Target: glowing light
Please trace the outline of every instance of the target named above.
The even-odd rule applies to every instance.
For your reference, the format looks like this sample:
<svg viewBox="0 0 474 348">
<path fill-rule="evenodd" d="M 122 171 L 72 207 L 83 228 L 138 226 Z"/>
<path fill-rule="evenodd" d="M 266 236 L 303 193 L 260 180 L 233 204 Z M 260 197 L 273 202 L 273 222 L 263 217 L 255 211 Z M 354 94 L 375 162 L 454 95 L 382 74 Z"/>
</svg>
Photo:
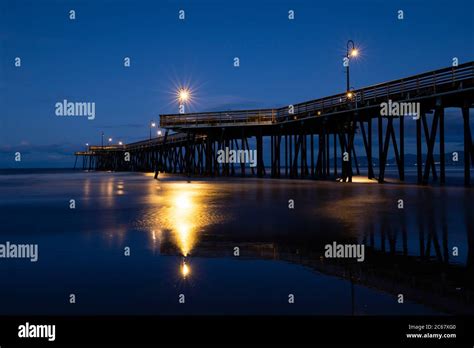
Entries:
<svg viewBox="0 0 474 348">
<path fill-rule="evenodd" d="M 175 200 L 176 207 L 180 209 L 187 209 L 191 207 L 191 203 L 189 195 L 186 194 L 186 193 L 182 193 L 176 197 Z"/>
<path fill-rule="evenodd" d="M 191 94 L 189 89 L 185 88 L 180 88 L 177 93 L 177 98 L 180 103 L 185 103 L 191 99 Z"/>
<path fill-rule="evenodd" d="M 110 138 L 108 140 L 109 142 L 113 142 L 111 141 L 114 139 Z"/>
<path fill-rule="evenodd" d="M 176 228 L 177 228 L 175 233 L 177 242 L 183 256 L 187 256 L 191 250 L 194 243 L 194 238 L 195 238 L 194 234 L 195 232 L 192 225 L 188 223 L 177 223 Z"/>
<path fill-rule="evenodd" d="M 350 99 L 352 99 L 353 95 L 353 93 L 352 92 L 348 92 L 347 94 L 347 98 Z"/>
<path fill-rule="evenodd" d="M 183 261 L 181 267 L 181 273 L 184 278 L 186 278 L 186 276 L 188 276 L 190 272 L 190 268 L 189 267 L 183 259 Z"/>
<path fill-rule="evenodd" d="M 152 122 L 151 125 L 151 127 L 156 127 L 156 123 L 154 122 Z"/>
<path fill-rule="evenodd" d="M 350 53 L 350 56 L 353 57 L 357 57 L 359 53 L 357 49 L 355 48 L 353 48 Z"/>
<path fill-rule="evenodd" d="M 122 141 L 119 141 L 118 145 L 119 143 L 119 145 L 123 145 Z"/>
<path fill-rule="evenodd" d="M 361 176 L 352 176 L 352 183 L 356 183 L 371 184 L 376 184 L 379 182 L 375 179 L 368 179 L 367 177 Z"/>
<path fill-rule="evenodd" d="M 160 130 L 158 130 L 157 133 L 158 136 L 161 136 L 162 135 L 162 131 Z"/>
</svg>

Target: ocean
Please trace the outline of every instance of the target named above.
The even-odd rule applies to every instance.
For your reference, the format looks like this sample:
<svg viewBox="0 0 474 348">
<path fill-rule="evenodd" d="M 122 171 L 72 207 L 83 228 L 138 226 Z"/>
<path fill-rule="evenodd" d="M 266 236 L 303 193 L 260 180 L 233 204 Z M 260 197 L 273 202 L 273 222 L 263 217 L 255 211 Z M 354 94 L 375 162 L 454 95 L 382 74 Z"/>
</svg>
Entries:
<svg viewBox="0 0 474 348">
<path fill-rule="evenodd" d="M 0 315 L 136 315 L 199 314 L 377 315 L 473 314 L 474 225 L 473 190 L 457 185 L 444 187 L 370 183 L 364 180 L 350 184 L 326 181 L 244 178 L 189 178 L 164 174 L 154 181 L 152 174 L 92 172 L 65 170 L 1 170 L 0 175 L 0 243 L 38 245 L 37 262 L 24 258 L 0 258 Z M 334 243 L 364 245 L 365 257 L 363 263 L 354 258 L 325 258 L 325 247 Z"/>
</svg>

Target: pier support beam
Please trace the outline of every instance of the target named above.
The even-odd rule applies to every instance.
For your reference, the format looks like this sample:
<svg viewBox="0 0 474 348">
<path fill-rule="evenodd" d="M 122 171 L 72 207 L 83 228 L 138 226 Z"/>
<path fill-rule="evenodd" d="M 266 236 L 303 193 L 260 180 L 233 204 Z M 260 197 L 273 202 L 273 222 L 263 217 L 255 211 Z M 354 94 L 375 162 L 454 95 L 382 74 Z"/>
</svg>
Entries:
<svg viewBox="0 0 474 348">
<path fill-rule="evenodd" d="M 439 113 L 439 138 L 440 144 L 439 142 L 440 160 L 440 184 L 443 185 L 445 184 L 445 146 L 444 125 L 444 108 L 440 108 Z"/>
<path fill-rule="evenodd" d="M 430 167 L 433 174 L 433 180 L 437 181 L 437 176 L 434 158 L 434 148 L 437 130 L 439 118 L 440 109 L 436 109 L 434 114 L 432 123 L 431 132 L 428 131 L 428 125 L 425 116 L 422 121 L 423 121 L 425 132 L 428 149 L 427 150 L 427 156 L 424 170 L 423 179 L 423 184 L 427 184 L 429 179 Z"/>
<path fill-rule="evenodd" d="M 402 182 L 404 179 L 404 172 L 403 153 L 404 149 L 399 151 L 399 148 L 397 143 L 395 129 L 393 124 L 394 120 L 394 117 L 387 117 L 387 125 L 385 129 L 385 140 L 382 140 L 382 130 L 383 126 L 381 117 L 379 115 L 379 153 L 382 147 L 379 160 L 379 183 L 384 182 L 385 174 L 385 170 L 388 157 L 388 153 L 390 142 L 391 141 L 392 143 L 398 170 L 399 174 L 399 178 Z M 400 126 L 400 144 L 403 143 L 402 136 L 403 138 L 403 121 L 401 121 L 402 116 L 399 117 L 401 123 Z"/>
<path fill-rule="evenodd" d="M 160 147 L 159 156 L 158 160 L 155 165 L 155 170 L 154 179 L 157 179 L 158 177 L 159 171 L 164 169 L 163 166 L 163 155 L 164 149 L 166 145 L 168 136 L 168 130 L 166 130 L 165 134 L 164 139 Z"/>
<path fill-rule="evenodd" d="M 425 114 L 426 113 L 422 112 L 421 113 L 416 121 L 416 138 L 417 160 L 417 183 L 420 185 L 422 182 L 422 152 L 421 131 L 421 120 L 424 116 L 425 118 Z"/>
<path fill-rule="evenodd" d="M 368 178 L 371 179 L 374 177 L 372 158 L 372 139 L 371 132 L 372 134 L 371 123 L 371 118 L 369 118 L 368 122 L 367 120 L 368 126 L 368 131 L 366 136 L 366 133 L 364 123 L 361 119 L 360 123 L 360 127 L 363 138 L 363 143 L 366 151 L 368 170 Z"/>
</svg>

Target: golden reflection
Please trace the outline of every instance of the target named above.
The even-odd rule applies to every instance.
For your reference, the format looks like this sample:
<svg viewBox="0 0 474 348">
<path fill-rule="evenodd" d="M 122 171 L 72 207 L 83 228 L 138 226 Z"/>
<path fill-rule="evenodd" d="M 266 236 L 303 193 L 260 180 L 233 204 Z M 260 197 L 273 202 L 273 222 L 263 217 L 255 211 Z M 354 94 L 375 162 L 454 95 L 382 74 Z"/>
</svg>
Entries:
<svg viewBox="0 0 474 348">
<path fill-rule="evenodd" d="M 379 182 L 375 179 L 370 179 L 364 176 L 359 175 L 355 175 L 353 176 L 352 177 L 352 183 L 357 183 L 372 184 L 376 184 Z M 339 182 L 343 182 L 345 183 L 342 178 L 337 178 L 336 181 Z"/>
<path fill-rule="evenodd" d="M 186 190 L 177 193 L 175 197 L 173 197 L 173 204 L 170 211 L 170 217 L 173 222 L 175 242 L 180 249 L 183 256 L 187 256 L 194 245 L 196 241 L 197 227 L 198 227 L 194 221 L 195 215 L 199 215 L 199 208 L 197 203 L 193 200 L 193 196 L 196 196 L 195 192 L 190 190 Z"/>
<path fill-rule="evenodd" d="M 180 269 L 182 274 L 183 278 L 185 278 L 189 275 L 190 271 L 190 269 L 188 265 L 187 265 L 185 260 L 183 259 Z"/>
<path fill-rule="evenodd" d="M 113 190 L 113 180 L 109 180 L 107 184 L 106 191 L 108 196 L 112 196 Z"/>
<path fill-rule="evenodd" d="M 159 245 L 162 241 L 162 231 L 160 230 L 157 231 L 153 229 L 152 231 L 151 229 L 151 236 L 150 234 L 151 239 L 151 243 L 154 249 L 156 248 L 157 244 Z"/>
<path fill-rule="evenodd" d="M 367 177 L 361 176 L 353 176 L 352 178 L 352 182 L 355 183 L 373 183 L 377 184 L 379 182 L 375 179 L 368 179 Z"/>
<path fill-rule="evenodd" d="M 116 190 L 117 195 L 124 195 L 124 183 L 123 181 L 119 181 L 117 185 L 117 192 Z"/>
<path fill-rule="evenodd" d="M 115 184 L 115 177 L 111 177 L 106 180 L 102 181 L 101 181 L 98 189 L 104 201 L 104 206 L 109 207 L 113 207 L 115 202 L 114 188 Z"/>
<path fill-rule="evenodd" d="M 216 223 L 222 219 L 222 216 L 217 214 L 210 203 L 211 199 L 215 199 L 218 194 L 212 186 L 207 183 L 201 182 L 190 183 L 186 182 L 167 182 L 160 191 L 155 190 L 157 183 L 150 185 L 149 192 L 147 196 L 148 203 L 152 207 L 146 214 L 143 221 L 151 233 L 151 242 L 156 241 L 155 229 L 170 236 L 169 241 L 178 249 L 180 254 L 184 257 L 189 256 L 192 250 L 196 245 L 200 231 L 204 230 L 206 227 Z M 182 275 L 189 273 L 189 266 L 184 262 L 181 267 L 181 271 Z M 165 252 L 170 251 L 168 248 Z M 162 240 L 165 244 L 166 240 Z"/>
<path fill-rule="evenodd" d="M 351 185 L 347 185 L 347 190 L 343 191 L 340 191 L 341 195 L 332 201 L 331 204 L 327 204 L 317 207 L 318 212 L 329 218 L 339 221 L 345 226 L 347 232 L 355 232 L 366 229 L 367 223 L 373 219 L 375 212 L 380 211 L 381 207 L 389 207 L 389 203 L 386 197 L 382 196 L 378 192 L 367 189 L 373 185 L 363 185 L 357 186 Z"/>
<path fill-rule="evenodd" d="M 89 197 L 90 196 L 91 188 L 91 180 L 88 178 L 87 178 L 84 183 L 84 195 L 85 197 Z"/>
</svg>

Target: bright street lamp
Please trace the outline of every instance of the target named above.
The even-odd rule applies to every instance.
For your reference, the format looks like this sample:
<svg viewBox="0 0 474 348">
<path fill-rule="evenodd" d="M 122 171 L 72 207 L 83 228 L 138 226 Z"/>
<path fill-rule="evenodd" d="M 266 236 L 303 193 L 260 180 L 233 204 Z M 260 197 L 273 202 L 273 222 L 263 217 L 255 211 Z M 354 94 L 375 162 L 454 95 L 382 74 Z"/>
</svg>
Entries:
<svg viewBox="0 0 474 348">
<path fill-rule="evenodd" d="M 359 54 L 359 52 L 354 43 L 353 40 L 348 40 L 346 47 L 347 51 L 346 52 L 346 60 L 347 58 L 346 65 L 346 90 L 349 94 L 350 86 L 349 67 L 350 63 L 350 59 L 353 58 L 357 57 Z"/>
<path fill-rule="evenodd" d="M 185 103 L 189 100 L 190 100 L 191 95 L 189 90 L 186 88 L 180 88 L 178 91 L 178 100 L 180 104 L 184 104 Z"/>
<path fill-rule="evenodd" d="M 156 123 L 152 120 L 150 121 L 149 136 L 150 141 L 152 138 L 152 128 L 156 127 Z"/>
</svg>

